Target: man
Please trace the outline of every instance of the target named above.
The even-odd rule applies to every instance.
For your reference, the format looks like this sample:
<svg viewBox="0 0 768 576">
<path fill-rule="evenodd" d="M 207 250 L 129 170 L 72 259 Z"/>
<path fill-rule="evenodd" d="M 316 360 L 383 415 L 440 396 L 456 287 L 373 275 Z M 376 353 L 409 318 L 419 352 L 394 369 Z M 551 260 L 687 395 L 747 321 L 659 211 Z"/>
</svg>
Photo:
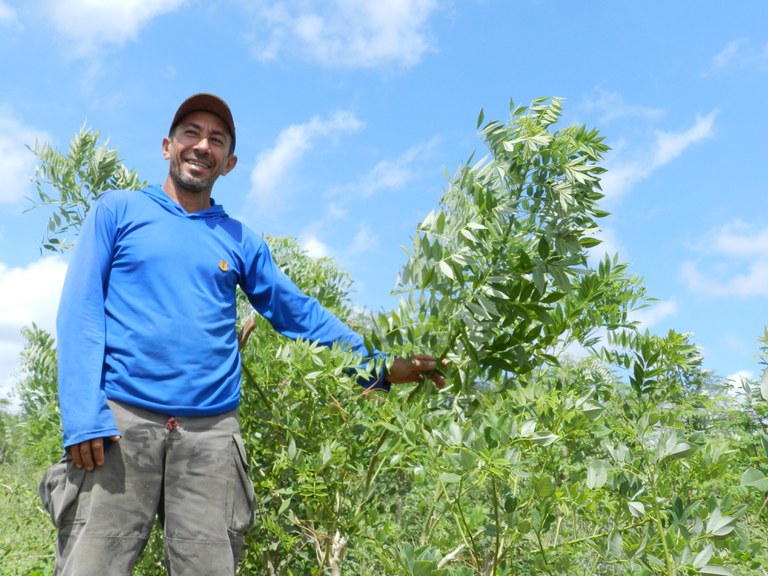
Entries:
<svg viewBox="0 0 768 576">
<path fill-rule="evenodd" d="M 210 197 L 215 181 L 235 168 L 235 125 L 228 104 L 212 94 L 196 94 L 181 104 L 161 145 L 170 170 L 164 184 L 139 191 L 111 191 L 96 202 L 84 222 L 65 281 L 58 313 L 59 394 L 66 451 L 64 459 L 46 472 L 39 492 L 58 530 L 56 575 L 128 575 L 145 545 L 157 513 L 163 518 L 167 562 L 172 575 L 234 575 L 245 535 L 253 520 L 253 486 L 248 478 L 236 410 L 239 404 L 241 369 L 236 330 L 236 286 L 240 286 L 256 310 L 281 333 L 292 338 L 305 338 L 328 346 L 338 343 L 366 356 L 362 338 L 301 291 L 276 267 L 263 240 L 232 218 Z M 367 386 L 387 389 L 390 383 L 412 382 L 428 375 L 441 388 L 444 384 L 432 356 L 422 355 L 409 361 L 396 357 L 388 374 L 382 369 Z"/>
</svg>

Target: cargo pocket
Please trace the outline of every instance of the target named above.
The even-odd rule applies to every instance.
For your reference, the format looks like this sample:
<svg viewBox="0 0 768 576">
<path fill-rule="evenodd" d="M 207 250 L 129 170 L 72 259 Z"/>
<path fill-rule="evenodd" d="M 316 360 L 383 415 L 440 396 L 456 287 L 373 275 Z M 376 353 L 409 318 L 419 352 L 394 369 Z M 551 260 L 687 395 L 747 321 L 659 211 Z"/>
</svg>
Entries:
<svg viewBox="0 0 768 576">
<path fill-rule="evenodd" d="M 232 463 L 229 482 L 228 506 L 227 511 L 229 536 L 234 555 L 237 561 L 242 550 L 244 536 L 252 526 L 254 521 L 254 504 L 255 496 L 253 484 L 248 474 L 247 459 L 243 440 L 240 434 L 235 433 L 233 437 L 231 454 L 232 458 Z"/>
<path fill-rule="evenodd" d="M 44 508 L 49 514 L 54 525 L 59 528 L 68 523 L 85 522 L 88 510 L 89 491 L 79 499 L 86 482 L 86 470 L 75 467 L 70 457 L 66 454 L 60 461 L 48 468 L 44 474 L 39 486 L 39 494 Z"/>
</svg>

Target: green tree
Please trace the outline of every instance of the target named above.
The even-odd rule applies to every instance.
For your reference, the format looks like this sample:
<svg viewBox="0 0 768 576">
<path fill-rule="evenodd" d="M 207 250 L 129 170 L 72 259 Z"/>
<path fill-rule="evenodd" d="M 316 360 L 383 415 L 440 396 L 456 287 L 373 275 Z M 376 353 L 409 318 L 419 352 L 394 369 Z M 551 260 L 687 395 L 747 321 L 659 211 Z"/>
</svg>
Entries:
<svg viewBox="0 0 768 576">
<path fill-rule="evenodd" d="M 705 375 L 697 349 L 684 337 L 671 332 L 665 339 L 637 333 L 627 314 L 647 301 L 639 279 L 628 275 L 626 266 L 606 257 L 595 269 L 589 266 L 587 249 L 596 245 L 597 220 L 606 214 L 598 208 L 601 154 L 607 149 L 597 132 L 583 127 L 556 128 L 561 112 L 559 100 L 537 100 L 529 107 L 511 106 L 510 122 L 477 122 L 489 153 L 481 162 L 464 164 L 452 179 L 438 209 L 420 225 L 401 277 L 402 304 L 397 312 L 378 316 L 379 344 L 386 348 L 437 349 L 450 362 L 446 370 L 453 383 L 451 400 L 420 418 L 411 456 L 425 468 L 437 490 L 430 500 L 428 531 L 419 535 L 420 543 L 438 545 L 418 553 L 445 555 L 435 568 L 457 565 L 473 574 L 568 573 L 729 574 L 713 550 L 734 530 L 744 509 L 731 500 L 733 486 L 725 485 L 722 499 L 701 489 L 717 477 L 702 469 L 700 478 L 689 473 L 700 450 L 718 453 L 706 440 L 705 423 L 692 408 L 715 407 L 697 398 Z M 587 349 L 598 348 L 602 329 L 612 347 L 603 352 L 599 379 L 584 379 L 584 371 L 559 369 L 564 350 L 576 343 Z M 381 438 L 403 428 L 401 422 L 391 422 Z M 615 370 L 627 370 L 627 382 L 612 375 Z M 403 566 L 403 554 L 416 548 L 394 550 Z M 680 504 L 685 514 L 674 516 Z M 602 490 L 610 480 L 613 491 Z"/>
<path fill-rule="evenodd" d="M 332 574 L 340 574 L 349 538 L 369 531 L 365 523 L 364 508 L 379 497 L 375 481 L 378 474 L 369 464 L 376 449 L 371 437 L 378 407 L 353 382 L 344 369 L 361 361 L 341 348 L 325 349 L 306 342 L 292 342 L 276 333 L 264 319 L 249 316 L 253 312 L 243 298 L 243 330 L 250 338 L 241 338 L 244 376 L 241 410 L 241 425 L 248 448 L 260 515 L 249 540 L 249 549 L 243 562 L 242 573 L 307 574 L 326 569 Z M 312 259 L 291 239 L 269 238 L 270 247 L 278 264 L 305 291 L 342 318 L 350 318 L 350 278 L 329 259 Z"/>
<path fill-rule="evenodd" d="M 61 440 L 61 425 L 58 407 L 56 354 L 54 338 L 46 331 L 34 324 L 21 330 L 26 342 L 21 354 L 21 378 L 17 386 L 18 395 L 21 407 L 20 414 L 21 423 L 18 427 L 14 440 L 14 449 L 19 449 L 27 459 L 39 465 L 47 465 L 58 459 L 62 453 Z"/>
<path fill-rule="evenodd" d="M 70 142 L 67 154 L 55 149 L 48 142 L 38 143 L 31 150 L 39 159 L 33 179 L 36 187 L 37 200 L 33 201 L 33 208 L 45 207 L 52 210 L 47 229 L 47 237 L 42 245 L 43 249 L 56 252 L 63 252 L 71 247 L 90 206 L 101 194 L 112 189 L 139 189 L 145 186 L 135 171 L 126 168 L 120 159 L 116 150 L 108 147 L 108 141 L 98 144 L 101 132 L 89 130 L 84 125 Z"/>
<path fill-rule="evenodd" d="M 449 361 L 453 392 L 470 389 L 479 383 L 503 387 L 524 384 L 544 364 L 557 364 L 557 354 L 574 341 L 586 346 L 596 343 L 592 337 L 598 328 L 614 329 L 628 325 L 626 314 L 642 297 L 638 279 L 627 277 L 626 267 L 606 258 L 595 271 L 588 266 L 587 249 L 597 244 L 598 219 L 607 214 L 597 206 L 602 197 L 598 177 L 605 171 L 597 164 L 607 147 L 597 132 L 579 126 L 553 130 L 562 110 L 560 100 L 539 100 L 528 107 L 511 106 L 511 120 L 506 124 L 494 121 L 483 124 L 483 114 L 477 122 L 489 154 L 474 165 L 471 158 L 452 178 L 438 208 L 419 225 L 408 260 L 401 273 L 399 292 L 407 295 L 398 311 L 378 319 L 384 347 L 408 345 L 422 349 L 437 350 Z"/>
<path fill-rule="evenodd" d="M 8 411 L 10 407 L 10 400 L 6 398 L 0 398 L 0 465 L 5 461 L 8 448 L 9 435 L 13 427 L 13 421 L 14 419 Z"/>
</svg>

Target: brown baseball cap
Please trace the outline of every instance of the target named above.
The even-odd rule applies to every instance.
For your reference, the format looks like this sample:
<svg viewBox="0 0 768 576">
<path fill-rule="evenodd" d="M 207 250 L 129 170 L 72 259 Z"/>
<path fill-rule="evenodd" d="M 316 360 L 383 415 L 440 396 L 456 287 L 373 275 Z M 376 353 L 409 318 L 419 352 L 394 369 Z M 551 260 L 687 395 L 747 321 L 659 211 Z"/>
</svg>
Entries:
<svg viewBox="0 0 768 576">
<path fill-rule="evenodd" d="M 225 124 L 229 131 L 232 139 L 231 153 L 234 153 L 236 137 L 235 127 L 231 111 L 229 107 L 224 100 L 215 95 L 206 93 L 198 93 L 186 99 L 179 107 L 172 121 L 169 133 L 170 135 L 181 119 L 192 112 L 201 111 L 212 113 L 219 117 Z"/>
</svg>

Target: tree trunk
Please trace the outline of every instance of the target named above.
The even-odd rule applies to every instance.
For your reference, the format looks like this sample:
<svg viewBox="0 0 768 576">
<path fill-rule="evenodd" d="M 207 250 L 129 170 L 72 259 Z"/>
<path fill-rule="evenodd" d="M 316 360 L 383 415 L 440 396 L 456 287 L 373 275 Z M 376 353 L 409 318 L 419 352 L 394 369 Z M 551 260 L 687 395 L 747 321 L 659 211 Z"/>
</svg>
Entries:
<svg viewBox="0 0 768 576">
<path fill-rule="evenodd" d="M 332 576 L 342 576 L 341 564 L 347 545 L 348 541 L 347 537 L 342 537 L 340 533 L 337 531 L 334 536 L 331 549 L 331 555 L 328 562 L 328 566 Z"/>
</svg>

